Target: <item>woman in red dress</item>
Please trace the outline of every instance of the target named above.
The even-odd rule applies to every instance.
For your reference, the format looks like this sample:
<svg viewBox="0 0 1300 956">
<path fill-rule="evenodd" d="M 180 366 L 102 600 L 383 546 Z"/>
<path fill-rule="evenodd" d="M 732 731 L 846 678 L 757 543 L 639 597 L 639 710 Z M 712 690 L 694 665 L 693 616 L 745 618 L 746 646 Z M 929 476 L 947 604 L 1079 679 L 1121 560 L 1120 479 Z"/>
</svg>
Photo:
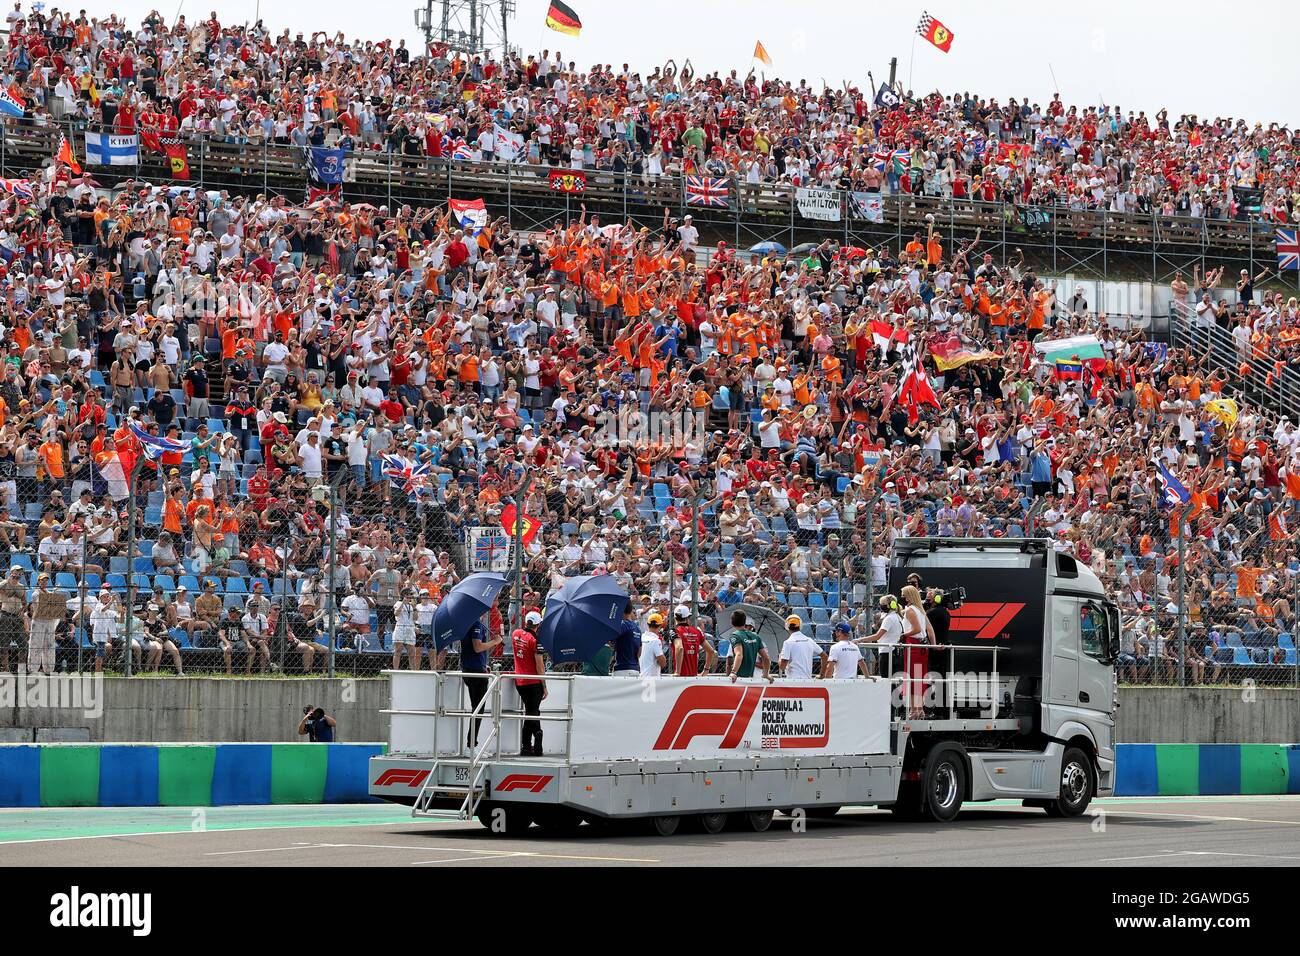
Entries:
<svg viewBox="0 0 1300 956">
<path fill-rule="evenodd" d="M 927 688 L 924 678 L 928 670 L 928 648 L 935 643 L 933 631 L 924 609 L 921 594 L 917 587 L 908 585 L 901 590 L 900 594 L 904 607 L 902 616 L 904 628 L 902 643 L 909 646 L 904 652 L 907 683 L 906 699 L 909 720 L 925 719 L 924 707 Z"/>
</svg>

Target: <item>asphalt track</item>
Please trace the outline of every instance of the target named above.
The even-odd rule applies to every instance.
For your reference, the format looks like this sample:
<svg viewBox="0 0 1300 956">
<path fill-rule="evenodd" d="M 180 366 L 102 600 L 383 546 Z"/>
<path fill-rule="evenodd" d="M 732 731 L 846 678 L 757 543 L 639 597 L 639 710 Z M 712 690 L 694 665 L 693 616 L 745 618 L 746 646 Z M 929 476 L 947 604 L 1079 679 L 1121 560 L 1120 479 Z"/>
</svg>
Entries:
<svg viewBox="0 0 1300 956">
<path fill-rule="evenodd" d="M 846 808 L 834 820 L 808 820 L 805 832 L 793 832 L 789 820 L 780 816 L 764 835 L 728 830 L 714 836 L 683 829 L 670 838 L 599 831 L 573 837 L 498 838 L 473 821 L 412 819 L 405 808 L 383 805 L 180 808 L 0 809 L 0 866 L 398 866 L 443 867 L 651 865 L 701 866 L 900 865 L 1036 866 L 1092 864 L 1110 866 L 1294 866 L 1300 863 L 1300 797 L 1232 797 L 1113 798 L 1095 802 L 1088 817 L 1058 821 L 1009 801 L 972 806 L 951 824 L 899 823 L 885 811 Z"/>
</svg>

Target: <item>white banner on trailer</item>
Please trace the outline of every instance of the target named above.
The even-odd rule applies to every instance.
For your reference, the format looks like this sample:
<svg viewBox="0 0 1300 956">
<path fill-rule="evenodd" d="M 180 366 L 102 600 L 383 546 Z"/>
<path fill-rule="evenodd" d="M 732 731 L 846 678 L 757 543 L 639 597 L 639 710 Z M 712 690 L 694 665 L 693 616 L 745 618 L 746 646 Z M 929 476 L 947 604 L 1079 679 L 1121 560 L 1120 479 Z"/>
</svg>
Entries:
<svg viewBox="0 0 1300 956">
<path fill-rule="evenodd" d="M 889 682 L 882 680 L 841 680 L 767 683 L 667 677 L 655 680 L 615 677 L 593 677 L 574 680 L 570 754 L 571 760 L 709 758 L 745 756 L 758 753 L 812 756 L 886 753 L 889 749 Z"/>
</svg>

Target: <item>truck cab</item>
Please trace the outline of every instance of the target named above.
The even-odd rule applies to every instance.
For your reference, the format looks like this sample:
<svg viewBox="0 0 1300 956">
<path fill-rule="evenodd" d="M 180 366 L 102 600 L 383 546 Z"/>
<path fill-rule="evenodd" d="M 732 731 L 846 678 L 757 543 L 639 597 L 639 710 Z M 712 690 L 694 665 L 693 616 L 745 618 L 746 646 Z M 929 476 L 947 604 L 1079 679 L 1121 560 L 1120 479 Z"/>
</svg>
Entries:
<svg viewBox="0 0 1300 956">
<path fill-rule="evenodd" d="M 890 557 L 889 590 L 897 595 L 912 573 L 920 575 L 924 588 L 943 591 L 951 617 L 950 643 L 964 646 L 996 648 L 996 717 L 1015 716 L 1021 725 L 1012 744 L 1043 752 L 1055 746 L 1084 751 L 1092 762 L 1096 795 L 1112 792 L 1114 780 L 1114 714 L 1117 704 L 1115 663 L 1119 647 L 1119 613 L 1095 574 L 1072 556 L 1057 551 L 1049 539 L 910 538 L 896 540 Z M 958 672 L 988 671 L 989 656 L 968 650 L 953 655 L 953 665 Z"/>
</svg>

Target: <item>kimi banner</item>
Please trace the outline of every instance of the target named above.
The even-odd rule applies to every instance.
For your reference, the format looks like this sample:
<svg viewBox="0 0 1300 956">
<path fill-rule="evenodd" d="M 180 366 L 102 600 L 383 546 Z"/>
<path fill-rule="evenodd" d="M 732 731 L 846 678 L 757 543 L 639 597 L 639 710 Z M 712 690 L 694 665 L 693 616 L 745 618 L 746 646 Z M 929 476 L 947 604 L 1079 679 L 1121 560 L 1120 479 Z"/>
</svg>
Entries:
<svg viewBox="0 0 1300 956">
<path fill-rule="evenodd" d="M 87 132 L 85 136 L 86 160 L 88 165 L 139 165 L 139 137 L 135 135 L 118 135 Z"/>
<path fill-rule="evenodd" d="M 874 223 L 884 223 L 884 213 L 883 198 L 880 193 L 866 192 L 850 192 L 851 213 L 856 217 Z"/>
<path fill-rule="evenodd" d="M 841 200 L 839 191 L 801 187 L 796 190 L 795 203 L 801 216 L 805 218 L 826 221 L 837 222 L 841 220 Z"/>
</svg>

